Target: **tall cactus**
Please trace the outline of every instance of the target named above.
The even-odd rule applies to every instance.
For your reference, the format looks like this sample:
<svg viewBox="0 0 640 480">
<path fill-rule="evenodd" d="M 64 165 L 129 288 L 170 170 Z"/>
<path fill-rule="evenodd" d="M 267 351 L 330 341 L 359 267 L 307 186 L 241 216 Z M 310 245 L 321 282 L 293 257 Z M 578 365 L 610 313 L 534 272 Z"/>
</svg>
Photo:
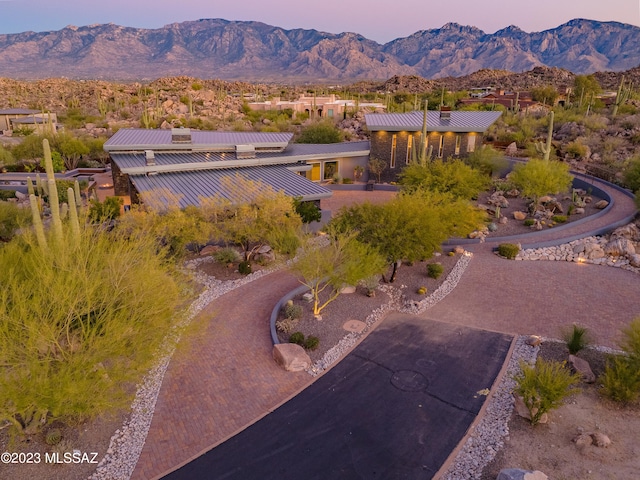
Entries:
<svg viewBox="0 0 640 480">
<path fill-rule="evenodd" d="M 619 86 L 613 107 L 612 112 L 612 118 L 616 116 L 618 112 L 619 107 L 623 104 L 629 99 L 631 91 L 631 82 L 629 82 L 629 86 L 626 88 L 624 88 L 625 82 L 624 74 L 621 79 L 621 82 Z"/>
<path fill-rule="evenodd" d="M 48 140 L 45 138 L 43 141 L 43 146 L 45 161 L 45 167 L 47 175 L 47 182 L 49 199 L 54 235 L 57 240 L 62 241 L 63 233 L 62 228 L 62 224 L 60 216 L 60 207 L 54 172 L 52 163 L 51 152 Z"/>
<path fill-rule="evenodd" d="M 35 195 L 35 192 L 33 183 L 31 179 L 31 177 L 27 177 L 27 182 L 28 194 L 31 195 Z"/>
<path fill-rule="evenodd" d="M 554 117 L 554 113 L 552 110 L 549 115 L 549 123 L 547 135 L 546 144 L 543 145 L 542 142 L 536 142 L 535 145 L 536 149 L 539 153 L 543 155 L 544 160 L 549 160 L 551 149 L 551 144 L 553 132 Z"/>
<path fill-rule="evenodd" d="M 43 249 L 47 249 L 47 244 L 42 221 L 40 216 L 40 212 L 37 200 L 35 194 L 30 194 L 29 197 L 32 216 L 34 228 L 39 246 Z"/>
<path fill-rule="evenodd" d="M 428 100 L 425 100 L 424 107 L 423 118 L 423 122 L 421 134 L 420 151 L 420 164 L 424 166 L 427 161 L 427 128 L 428 106 Z"/>
<path fill-rule="evenodd" d="M 68 193 L 68 201 L 70 221 L 72 233 L 74 240 L 78 240 L 80 236 L 80 227 L 76 203 L 76 199 L 74 190 L 70 186 L 67 191 Z"/>
</svg>

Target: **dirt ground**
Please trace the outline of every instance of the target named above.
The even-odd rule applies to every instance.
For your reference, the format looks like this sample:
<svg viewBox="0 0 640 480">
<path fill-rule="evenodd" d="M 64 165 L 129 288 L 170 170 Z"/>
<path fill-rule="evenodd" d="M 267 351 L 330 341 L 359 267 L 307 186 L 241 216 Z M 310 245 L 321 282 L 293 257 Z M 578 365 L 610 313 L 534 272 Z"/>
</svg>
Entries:
<svg viewBox="0 0 640 480">
<path fill-rule="evenodd" d="M 532 427 L 528 421 L 513 413 L 509 425 L 509 436 L 505 444 L 492 463 L 485 468 L 481 480 L 494 480 L 502 468 L 519 468 L 542 471 L 552 480 L 592 479 L 596 480 L 634 480 L 640 478 L 640 404 L 622 406 L 605 398 L 598 391 L 598 382 L 594 384 L 580 384 L 581 391 L 568 399 L 563 406 L 551 412 L 549 422 Z M 572 441 L 580 433 L 588 433 L 601 432 L 611 438 L 612 444 L 606 448 L 597 447 L 593 445 L 580 448 Z M 561 361 L 567 359 L 568 351 L 562 343 L 544 344 L 539 355 L 543 358 Z M 587 359 L 596 375 L 603 372 L 605 361 L 605 354 L 589 349 L 578 353 L 580 357 Z"/>
</svg>

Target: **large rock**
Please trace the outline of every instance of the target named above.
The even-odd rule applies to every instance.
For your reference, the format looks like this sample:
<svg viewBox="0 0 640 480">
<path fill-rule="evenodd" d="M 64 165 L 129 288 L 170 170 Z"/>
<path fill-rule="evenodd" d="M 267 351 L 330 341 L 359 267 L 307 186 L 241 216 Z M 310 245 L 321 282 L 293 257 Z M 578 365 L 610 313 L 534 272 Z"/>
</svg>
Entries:
<svg viewBox="0 0 640 480">
<path fill-rule="evenodd" d="M 531 417 L 528 409 L 526 406 L 524 401 L 522 397 L 514 394 L 515 402 L 514 408 L 517 414 L 522 417 L 530 421 L 531 421 Z M 548 413 L 543 413 L 538 423 L 543 424 L 548 423 Z M 534 416 L 538 411 L 534 407 L 533 412 Z"/>
<path fill-rule="evenodd" d="M 609 202 L 605 200 L 601 200 L 594 204 L 594 207 L 598 209 L 602 209 L 606 208 L 609 204 Z"/>
<path fill-rule="evenodd" d="M 277 364 L 287 371 L 295 372 L 299 371 L 303 371 L 309 368 L 312 363 L 310 358 L 305 351 L 304 348 L 299 345 L 290 343 L 275 344 L 272 353 L 274 359 Z"/>
<path fill-rule="evenodd" d="M 575 372 L 581 376 L 582 380 L 588 383 L 595 383 L 596 377 L 591 368 L 589 363 L 585 360 L 581 358 L 577 357 L 573 355 L 569 355 L 569 362 Z"/>
<path fill-rule="evenodd" d="M 514 219 L 517 220 L 523 221 L 524 220 L 527 218 L 527 214 L 524 212 L 518 211 L 514 211 L 513 214 Z"/>
<path fill-rule="evenodd" d="M 606 448 L 610 446 L 612 442 L 609 437 L 605 434 L 601 432 L 594 432 L 596 433 L 591 433 L 590 435 L 593 441 L 593 445 L 597 447 L 604 448 Z"/>
<path fill-rule="evenodd" d="M 640 254 L 636 253 L 637 254 L 630 255 L 627 257 L 629 261 L 629 264 L 633 267 L 640 268 Z"/>
<path fill-rule="evenodd" d="M 604 247 L 605 254 L 612 256 L 628 256 L 632 255 L 636 253 L 635 248 L 633 242 L 625 238 L 620 237 L 612 240 Z"/>
<path fill-rule="evenodd" d="M 618 228 L 611 233 L 611 239 L 618 238 L 624 238 L 636 242 L 640 241 L 640 230 L 633 222 L 624 226 Z"/>
<path fill-rule="evenodd" d="M 533 471 L 514 468 L 510 468 L 501 470 L 498 475 L 496 480 L 548 480 L 548 476 L 542 472 L 537 470 Z"/>
<path fill-rule="evenodd" d="M 592 437 L 588 434 L 584 433 L 577 435 L 573 440 L 573 441 L 576 445 L 578 448 L 583 449 L 591 445 L 592 445 L 593 441 Z"/>
</svg>

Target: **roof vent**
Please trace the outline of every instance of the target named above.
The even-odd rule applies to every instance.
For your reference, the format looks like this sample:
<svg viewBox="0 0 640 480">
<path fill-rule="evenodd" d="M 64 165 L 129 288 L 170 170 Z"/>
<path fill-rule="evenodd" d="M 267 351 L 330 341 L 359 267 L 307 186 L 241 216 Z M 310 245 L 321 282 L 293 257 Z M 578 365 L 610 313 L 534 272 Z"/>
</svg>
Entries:
<svg viewBox="0 0 640 480">
<path fill-rule="evenodd" d="M 157 163 L 155 163 L 155 158 L 153 150 L 145 150 L 145 160 L 146 166 L 153 166 Z"/>
<path fill-rule="evenodd" d="M 172 128 L 171 133 L 171 144 L 188 144 L 192 143 L 191 132 L 189 128 Z"/>
<path fill-rule="evenodd" d="M 256 158 L 256 153 L 254 145 L 236 145 L 236 159 L 245 159 Z"/>
<path fill-rule="evenodd" d="M 440 110 L 440 119 L 443 120 L 450 120 L 451 116 L 451 107 L 446 106 L 442 106 Z"/>
</svg>

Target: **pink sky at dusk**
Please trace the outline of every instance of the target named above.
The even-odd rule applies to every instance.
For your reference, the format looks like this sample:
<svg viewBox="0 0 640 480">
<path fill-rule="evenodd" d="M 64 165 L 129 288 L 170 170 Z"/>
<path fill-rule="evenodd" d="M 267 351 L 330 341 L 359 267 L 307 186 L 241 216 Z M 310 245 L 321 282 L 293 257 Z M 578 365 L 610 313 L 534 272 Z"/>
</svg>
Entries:
<svg viewBox="0 0 640 480">
<path fill-rule="evenodd" d="M 320 30 L 332 33 L 355 32 L 380 43 L 385 43 L 393 39 L 410 35 L 416 31 L 440 27 L 449 22 L 476 26 L 489 34 L 513 24 L 528 32 L 540 31 L 556 27 L 574 18 L 583 18 L 602 21 L 616 21 L 640 26 L 640 0 L 535 0 L 446 0 L 439 2 L 420 0 L 321 0 L 313 2 L 308 0 L 172 0 L 111 0 L 107 1 L 69 0 L 0 0 L 0 33 L 17 33 L 25 31 L 59 30 L 68 25 L 82 26 L 98 23 L 114 23 L 119 25 L 142 28 L 157 28 L 170 23 L 207 18 L 222 18 L 228 20 L 253 20 L 288 29 L 299 28 Z"/>
</svg>

